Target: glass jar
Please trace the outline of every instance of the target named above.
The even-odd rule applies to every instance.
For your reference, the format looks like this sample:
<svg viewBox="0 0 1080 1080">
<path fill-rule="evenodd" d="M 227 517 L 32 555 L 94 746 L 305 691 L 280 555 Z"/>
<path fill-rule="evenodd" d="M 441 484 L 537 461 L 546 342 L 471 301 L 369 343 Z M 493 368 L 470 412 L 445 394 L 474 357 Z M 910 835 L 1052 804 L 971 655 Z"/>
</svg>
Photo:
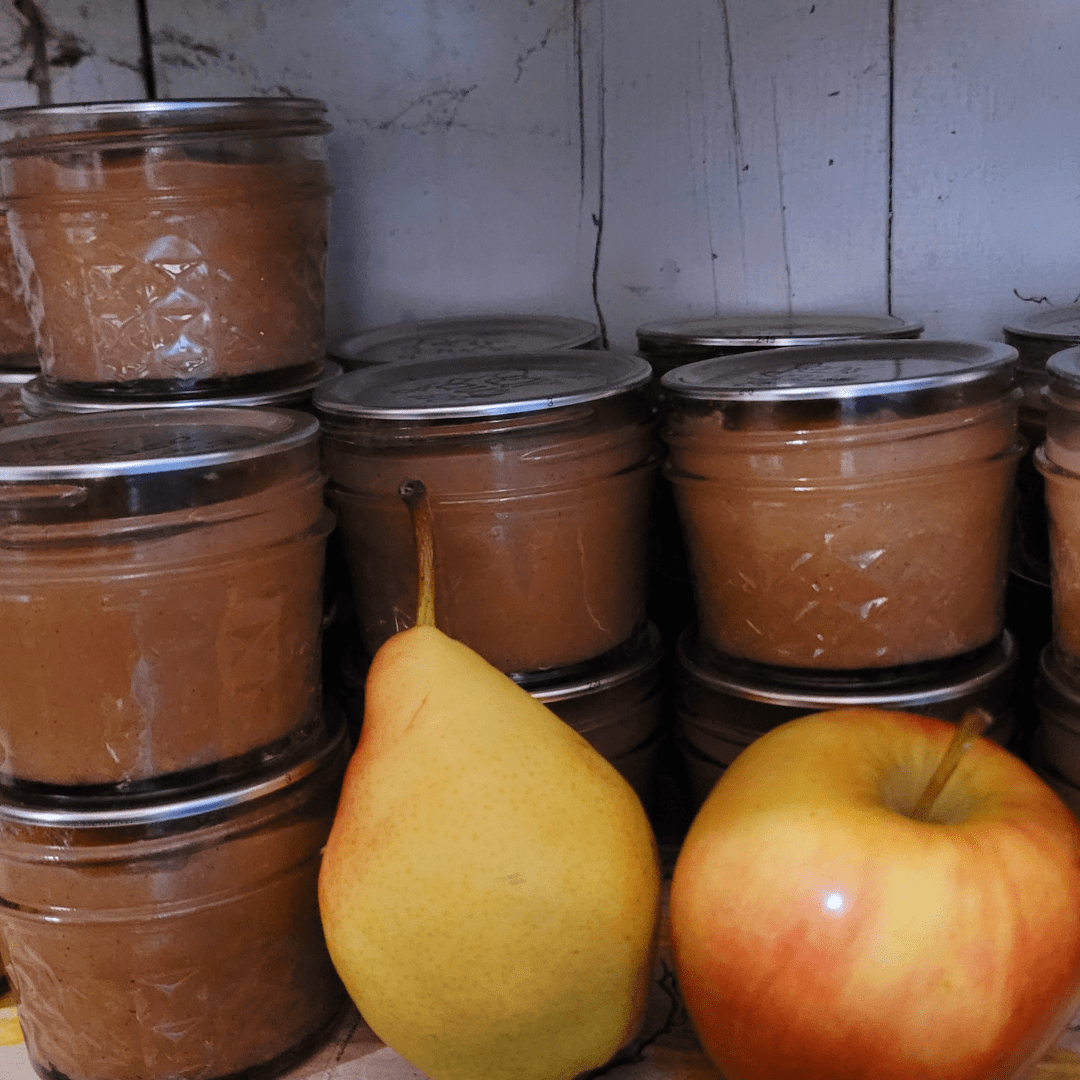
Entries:
<svg viewBox="0 0 1080 1080">
<path fill-rule="evenodd" d="M 405 479 L 420 479 L 426 485 L 433 518 L 436 616 L 439 627 L 508 674 L 565 668 L 597 657 L 627 642 L 645 623 L 645 562 L 649 499 L 659 454 L 642 390 L 651 375 L 648 365 L 637 357 L 601 351 L 581 350 L 482 356 L 386 364 L 351 372 L 317 390 L 313 402 L 322 424 L 328 500 L 335 511 L 352 582 L 361 641 L 371 656 L 390 635 L 413 624 L 417 595 L 416 554 L 410 515 L 397 490 Z"/>
<path fill-rule="evenodd" d="M 332 825 L 346 757 L 342 725 L 315 728 L 304 749 L 287 764 L 252 778 L 169 799 L 36 800 L 0 797 L 0 952 L 17 997 L 19 1017 L 31 1062 L 41 1075 L 76 1080 L 165 1080 L 263 1075 L 280 1071 L 312 1049 L 347 1001 L 323 940 L 317 895 L 320 855 Z"/>
<path fill-rule="evenodd" d="M 1080 676 L 1080 524 L 1080 348 L 1059 351 L 1046 364 L 1047 384 L 1044 394 L 1047 428 L 1045 441 L 1035 450 L 1035 464 L 1044 479 L 1046 508 L 1048 516 L 1052 618 L 1052 637 L 1057 658 L 1072 677 Z"/>
<path fill-rule="evenodd" d="M 686 545 L 701 633 L 706 644 L 722 654 L 783 667 L 842 670 L 890 667 L 946 658 L 979 648 L 1002 632 L 1015 466 L 1022 449 L 1016 430 L 1015 350 L 1004 344 L 907 340 L 792 348 L 689 364 L 663 376 L 668 399 L 662 437 L 670 449 L 664 472 L 672 484 Z"/>
<path fill-rule="evenodd" d="M 1034 463 L 1034 451 L 1046 438 L 1046 405 L 1043 394 L 1047 384 L 1047 361 L 1056 353 L 1080 344 L 1080 305 L 1073 304 L 1039 310 L 1016 322 L 1004 326 L 1004 341 L 1017 349 L 1019 355 L 1018 376 L 1023 393 L 1019 409 L 1019 428 L 1027 443 L 1027 451 L 1019 463 L 1017 477 L 1017 505 L 1013 557 L 1015 568 L 1026 576 L 1044 580 L 1049 579 L 1049 543 L 1043 478 Z"/>
<path fill-rule="evenodd" d="M 653 321 L 639 326 L 636 333 L 639 353 L 649 361 L 658 377 L 675 367 L 700 360 L 772 348 L 834 344 L 871 339 L 900 339 L 919 338 L 924 325 L 889 315 L 869 315 L 838 313 L 747 313 L 716 315 Z"/>
<path fill-rule="evenodd" d="M 328 355 L 347 370 L 379 364 L 454 356 L 466 356 L 601 347 L 600 329 L 594 324 L 581 320 L 555 316 L 485 315 L 481 316 L 425 320 L 379 326 L 343 339 L 328 349 Z"/>
<path fill-rule="evenodd" d="M 914 713 L 957 723 L 970 708 L 984 707 L 994 719 L 987 736 L 1005 747 L 1014 747 L 1017 734 L 1015 695 L 1018 650 L 1014 637 L 1006 630 L 991 645 L 954 659 L 899 669 L 853 673 L 798 672 L 766 667 L 718 655 L 704 646 L 693 631 L 684 632 L 677 646 L 673 684 L 673 711 L 678 741 L 687 757 L 699 804 L 721 773 L 750 742 L 782 723 L 811 713 L 846 708 L 871 708 Z"/>
<path fill-rule="evenodd" d="M 9 371 L 34 372 L 40 370 L 33 328 L 12 246 L 6 215 L 0 211 L 0 373 Z"/>
<path fill-rule="evenodd" d="M 1074 785 L 1080 786 L 1080 685 L 1060 662 L 1052 644 L 1047 644 L 1040 654 L 1038 674 L 1034 686 L 1035 703 L 1039 714 L 1035 756 L 1040 763 L 1045 765 Z"/>
<path fill-rule="evenodd" d="M 320 641 L 324 548 L 333 517 L 324 504 L 315 419 L 298 412 L 258 409 L 154 409 L 46 419 L 0 429 L 0 783 L 132 789 L 185 770 L 221 769 L 286 737 L 317 714 L 320 701 Z"/>
<path fill-rule="evenodd" d="M 323 319 L 329 188 L 323 135 L 329 130 L 323 103 L 308 99 L 241 98 L 110 102 L 8 109 L 0 113 L 0 177 L 13 245 L 36 334 L 45 381 L 79 392 L 123 395 L 259 391 L 307 379 L 320 370 L 325 360 Z"/>
</svg>

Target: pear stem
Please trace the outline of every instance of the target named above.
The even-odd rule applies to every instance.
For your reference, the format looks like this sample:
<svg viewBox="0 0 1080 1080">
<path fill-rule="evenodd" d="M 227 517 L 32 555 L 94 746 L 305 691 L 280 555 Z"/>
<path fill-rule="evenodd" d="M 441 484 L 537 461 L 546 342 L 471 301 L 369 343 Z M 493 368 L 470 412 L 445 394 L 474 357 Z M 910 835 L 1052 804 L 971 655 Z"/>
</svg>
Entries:
<svg viewBox="0 0 1080 1080">
<path fill-rule="evenodd" d="M 418 581 L 417 608 L 415 625 L 435 627 L 434 566 L 433 526 L 430 503 L 425 485 L 418 478 L 402 481 L 398 490 L 409 511 L 413 527 L 416 548 Z"/>
<path fill-rule="evenodd" d="M 934 803 L 959 764 L 962 757 L 991 724 L 992 718 L 984 708 L 972 708 L 964 714 L 940 762 L 910 814 L 911 819 L 927 822 Z"/>
</svg>

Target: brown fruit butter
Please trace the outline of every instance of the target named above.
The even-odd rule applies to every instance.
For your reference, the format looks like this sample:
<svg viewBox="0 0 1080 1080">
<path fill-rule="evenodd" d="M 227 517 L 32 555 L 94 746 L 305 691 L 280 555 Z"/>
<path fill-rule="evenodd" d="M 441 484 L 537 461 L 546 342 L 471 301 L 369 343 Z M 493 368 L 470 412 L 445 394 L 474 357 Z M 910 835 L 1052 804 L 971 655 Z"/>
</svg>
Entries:
<svg viewBox="0 0 1080 1080">
<path fill-rule="evenodd" d="M 645 623 L 645 562 L 649 499 L 658 455 L 640 388 L 649 380 L 649 366 L 638 358 L 600 351 L 581 350 L 408 362 L 354 371 L 316 391 L 313 402 L 322 422 L 329 502 L 337 513 L 365 649 L 372 655 L 390 635 L 414 623 L 417 589 L 415 548 L 409 514 L 397 491 L 404 479 L 421 479 L 426 487 L 433 515 L 436 619 L 440 628 L 507 673 L 559 669 L 595 658 L 627 642 Z"/>
<path fill-rule="evenodd" d="M 1035 463 L 1043 477 L 1049 530 L 1049 543 L 1053 649 L 1057 661 L 1070 680 L 1080 679 L 1080 346 L 1055 353 L 1047 363 L 1046 420 L 1046 440 L 1035 452 Z"/>
<path fill-rule="evenodd" d="M 211 1080 L 252 1071 L 279 1071 L 313 1046 L 347 1001 L 323 941 L 317 898 L 319 857 L 332 823 L 346 754 L 340 724 L 331 732 L 319 726 L 300 757 L 241 784 L 213 787 L 178 800 L 70 800 L 60 805 L 0 798 L 0 951 L 14 990 L 30 1060 L 40 1076 L 79 1080 Z"/>
<path fill-rule="evenodd" d="M 0 370 L 37 370 L 38 361 L 34 331 L 25 299 L 13 250 L 5 213 L 0 215 Z"/>
<path fill-rule="evenodd" d="M 744 358 L 686 365 L 663 378 L 671 399 L 663 437 L 670 448 L 665 471 L 673 485 L 687 548 L 701 635 L 707 646 L 730 656 L 783 667 L 846 669 L 890 667 L 955 656 L 984 645 L 1002 633 L 1015 467 L 1021 450 L 1016 431 L 1017 391 L 1011 388 L 1015 350 L 1003 345 L 914 341 L 784 349 Z"/>
<path fill-rule="evenodd" d="M 133 411 L 35 421 L 0 430 L 0 781 L 84 787 L 98 785 L 128 787 L 201 767 L 218 767 L 282 740 L 317 714 L 320 698 L 320 634 L 325 540 L 332 521 L 323 503 L 314 418 L 283 410 L 189 409 Z"/>
<path fill-rule="evenodd" d="M 43 375 L 49 383 L 85 391 L 151 393 L 278 385 L 310 376 L 324 364 L 323 304 L 329 185 L 317 137 L 327 130 L 320 103 L 238 98 L 231 102 L 141 102 L 9 110 L 1 117 L 4 193 L 15 247 L 37 332 Z"/>
</svg>

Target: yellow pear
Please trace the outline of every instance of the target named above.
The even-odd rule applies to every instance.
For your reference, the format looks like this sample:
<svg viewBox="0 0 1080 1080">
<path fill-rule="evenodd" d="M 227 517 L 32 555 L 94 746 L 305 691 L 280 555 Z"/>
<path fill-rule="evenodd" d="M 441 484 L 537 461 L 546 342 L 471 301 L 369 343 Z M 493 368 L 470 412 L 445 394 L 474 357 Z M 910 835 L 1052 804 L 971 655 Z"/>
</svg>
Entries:
<svg viewBox="0 0 1080 1080">
<path fill-rule="evenodd" d="M 572 729 L 479 655 L 434 628 L 430 527 L 422 487 L 402 485 L 417 528 L 421 588 L 417 625 L 394 636 L 377 652 L 369 672 L 361 736 L 348 768 L 319 879 L 320 908 L 327 944 L 340 976 L 366 1022 L 382 1040 L 434 1080 L 561 1080 L 602 1064 L 637 1033 L 647 1001 L 659 917 L 660 879 L 653 833 L 637 795 L 613 767 Z"/>
</svg>

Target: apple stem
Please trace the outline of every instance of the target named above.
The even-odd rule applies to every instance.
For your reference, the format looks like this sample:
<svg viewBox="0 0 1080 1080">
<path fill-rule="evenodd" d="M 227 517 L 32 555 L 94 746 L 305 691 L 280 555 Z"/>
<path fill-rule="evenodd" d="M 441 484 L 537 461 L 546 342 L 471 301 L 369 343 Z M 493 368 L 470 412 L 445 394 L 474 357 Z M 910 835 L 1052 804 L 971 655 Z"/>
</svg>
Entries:
<svg viewBox="0 0 1080 1080">
<path fill-rule="evenodd" d="M 408 508 L 412 522 L 416 547 L 418 583 L 417 606 L 415 625 L 435 627 L 434 566 L 433 527 L 430 503 L 425 485 L 418 479 L 408 479 L 400 484 L 398 492 Z"/>
<path fill-rule="evenodd" d="M 942 758 L 910 814 L 914 820 L 928 821 L 933 804 L 956 769 L 962 757 L 991 724 L 992 718 L 984 708 L 972 708 L 964 714 Z"/>
</svg>

